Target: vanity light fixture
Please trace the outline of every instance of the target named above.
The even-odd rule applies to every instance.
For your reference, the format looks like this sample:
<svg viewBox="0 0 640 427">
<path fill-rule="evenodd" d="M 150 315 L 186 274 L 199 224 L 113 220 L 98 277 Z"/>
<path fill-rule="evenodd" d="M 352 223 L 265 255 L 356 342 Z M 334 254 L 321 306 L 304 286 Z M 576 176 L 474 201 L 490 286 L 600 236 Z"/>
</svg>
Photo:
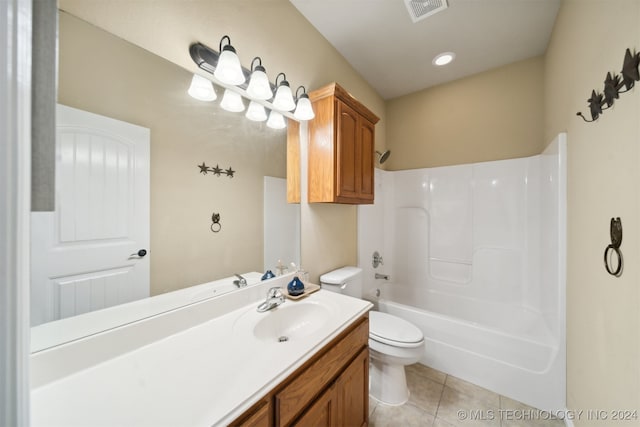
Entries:
<svg viewBox="0 0 640 427">
<path fill-rule="evenodd" d="M 274 110 L 272 110 L 269 115 L 269 117 L 267 121 L 267 126 L 273 129 L 282 129 L 286 127 L 286 123 L 284 118 L 282 114 Z"/>
<path fill-rule="evenodd" d="M 267 120 L 267 126 L 276 129 L 286 128 L 286 117 L 298 120 L 310 120 L 315 116 L 312 105 L 304 87 L 298 87 L 295 99 L 285 73 L 278 73 L 274 85 L 270 82 L 263 65 L 261 57 L 257 56 L 252 60 L 250 70 L 242 67 L 235 50 L 231 44 L 230 37 L 225 34 L 220 41 L 219 52 L 199 42 L 193 43 L 189 46 L 190 56 L 199 68 L 214 75 L 213 82 L 225 89 L 220 106 L 227 111 L 240 112 L 245 110 L 244 97 L 250 101 L 246 117 L 251 120 L 260 121 L 264 120 L 267 113 L 266 108 L 271 110 Z"/>
<path fill-rule="evenodd" d="M 299 86 L 296 91 L 296 97 L 297 101 L 296 108 L 294 113 L 294 117 L 298 120 L 305 121 L 313 119 L 315 116 L 309 97 L 304 86 Z M 299 89 L 303 89 L 303 93 L 298 96 Z"/>
<path fill-rule="evenodd" d="M 234 91 L 227 89 L 225 89 L 223 97 L 221 102 L 220 107 L 227 111 L 232 112 L 242 112 L 245 108 L 241 95 Z"/>
<path fill-rule="evenodd" d="M 267 100 L 272 98 L 273 94 L 269 80 L 265 69 L 262 65 L 261 58 L 256 56 L 251 63 L 251 74 L 249 83 L 247 89 L 247 93 L 251 98 L 261 100 Z M 253 66 L 257 59 L 259 65 Z"/>
<path fill-rule="evenodd" d="M 292 111 L 296 106 L 289 83 L 286 79 L 286 75 L 283 73 L 279 73 L 276 78 L 275 83 L 277 88 L 275 96 L 273 102 L 274 107 L 279 110 L 286 111 Z M 278 85 L 278 77 L 283 76 L 282 80 Z"/>
<path fill-rule="evenodd" d="M 217 96 L 211 81 L 199 75 L 194 74 L 192 79 L 191 84 L 188 90 L 188 94 L 194 98 L 201 101 L 213 101 L 217 99 Z"/>
<path fill-rule="evenodd" d="M 220 41 L 219 48 L 220 55 L 215 68 L 214 75 L 220 82 L 232 85 L 239 85 L 245 82 L 246 79 L 244 74 L 238 57 L 235 49 L 231 44 L 229 35 L 224 35 Z M 223 47 L 223 42 L 226 38 L 227 44 Z"/>
<path fill-rule="evenodd" d="M 250 120 L 259 122 L 267 120 L 267 115 L 264 106 L 254 101 L 251 101 L 247 110 L 246 118 Z"/>
<path fill-rule="evenodd" d="M 452 62 L 455 58 L 455 53 L 451 52 L 446 52 L 438 54 L 433 60 L 432 63 L 437 66 L 443 66 L 448 64 Z"/>
</svg>

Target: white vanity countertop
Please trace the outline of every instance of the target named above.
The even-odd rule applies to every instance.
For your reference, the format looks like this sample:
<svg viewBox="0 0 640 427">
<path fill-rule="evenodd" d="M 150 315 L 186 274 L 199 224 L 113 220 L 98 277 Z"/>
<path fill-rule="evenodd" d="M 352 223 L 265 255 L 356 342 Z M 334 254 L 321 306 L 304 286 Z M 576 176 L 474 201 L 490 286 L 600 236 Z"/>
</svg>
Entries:
<svg viewBox="0 0 640 427">
<path fill-rule="evenodd" d="M 280 343 L 275 340 L 261 340 L 254 335 L 252 326 L 255 319 L 272 313 L 256 313 L 256 307 L 262 301 L 257 301 L 141 347 L 40 385 L 32 390 L 31 403 L 31 425 L 36 426 L 198 426 L 225 425 L 237 417 L 301 365 L 371 307 L 369 302 L 321 290 L 298 302 L 287 300 L 282 308 L 303 302 L 321 305 L 332 312 L 323 327 L 306 336 Z"/>
<path fill-rule="evenodd" d="M 46 323 L 31 328 L 31 352 L 37 352 L 58 345 L 73 341 L 81 337 L 87 336 L 142 319 L 150 317 L 211 297 L 224 294 L 238 289 L 233 283 L 235 276 L 225 278 L 154 296 L 111 307 L 107 310 L 99 310 L 72 317 Z M 261 282 L 262 273 L 254 272 L 248 272 L 241 275 L 246 278 L 248 285 L 254 285 Z"/>
</svg>

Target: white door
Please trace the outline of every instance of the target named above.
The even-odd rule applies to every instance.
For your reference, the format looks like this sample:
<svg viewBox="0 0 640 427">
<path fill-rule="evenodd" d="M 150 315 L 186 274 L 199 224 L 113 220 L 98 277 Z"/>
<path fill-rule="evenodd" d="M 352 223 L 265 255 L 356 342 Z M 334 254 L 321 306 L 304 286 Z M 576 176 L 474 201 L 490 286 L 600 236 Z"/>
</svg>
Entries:
<svg viewBox="0 0 640 427">
<path fill-rule="evenodd" d="M 140 252 L 149 250 L 149 156 L 150 134 L 149 129 L 58 104 L 57 110 L 55 212 L 32 212 L 31 279 L 31 326 L 139 299 L 149 296 L 149 265 L 151 253 Z"/>
</svg>

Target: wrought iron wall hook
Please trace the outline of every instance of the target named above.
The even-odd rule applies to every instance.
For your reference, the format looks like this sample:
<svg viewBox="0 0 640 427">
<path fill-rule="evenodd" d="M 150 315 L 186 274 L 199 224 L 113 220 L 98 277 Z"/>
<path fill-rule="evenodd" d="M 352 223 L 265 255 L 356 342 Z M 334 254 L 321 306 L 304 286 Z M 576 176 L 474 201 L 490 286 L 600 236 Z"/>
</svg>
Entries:
<svg viewBox="0 0 640 427">
<path fill-rule="evenodd" d="M 614 73 L 608 72 L 604 82 L 603 94 L 593 90 L 591 96 L 587 101 L 589 105 L 591 120 L 588 120 L 580 111 L 576 115 L 580 117 L 586 122 L 593 122 L 597 120 L 604 110 L 612 107 L 615 101 L 621 93 L 626 93 L 634 87 L 636 81 L 640 81 L 640 54 L 636 53 L 631 53 L 631 49 L 627 48 L 625 54 L 621 75 Z"/>
<path fill-rule="evenodd" d="M 622 276 L 623 264 L 623 257 L 620 248 L 622 241 L 622 235 L 623 237 L 621 220 L 618 216 L 617 218 L 611 218 L 610 225 L 610 233 L 611 243 L 606 248 L 604 252 L 604 262 L 606 271 L 611 275 L 618 277 Z M 614 253 L 617 258 L 617 266 L 615 270 L 611 267 L 610 262 Z"/>
<path fill-rule="evenodd" d="M 222 230 L 221 229 L 221 222 L 220 224 L 221 217 L 219 213 L 213 213 L 212 216 L 212 223 L 210 227 L 211 231 L 215 233 L 217 233 Z"/>
</svg>

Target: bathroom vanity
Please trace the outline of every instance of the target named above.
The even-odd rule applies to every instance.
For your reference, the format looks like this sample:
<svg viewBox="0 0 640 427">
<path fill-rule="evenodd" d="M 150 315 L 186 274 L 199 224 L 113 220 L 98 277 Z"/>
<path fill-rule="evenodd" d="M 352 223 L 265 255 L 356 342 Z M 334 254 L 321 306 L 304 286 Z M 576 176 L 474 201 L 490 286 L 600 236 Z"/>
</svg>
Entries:
<svg viewBox="0 0 640 427">
<path fill-rule="evenodd" d="M 69 343 L 34 353 L 31 358 L 32 376 L 32 426 L 184 425 L 189 426 L 232 425 L 259 426 L 308 424 L 311 420 L 318 425 L 366 425 L 368 410 L 368 311 L 372 306 L 368 302 L 321 290 L 298 301 L 289 301 L 265 313 L 258 313 L 256 308 L 264 299 L 269 287 L 286 285 L 289 274 L 233 292 L 183 307 Z"/>
<path fill-rule="evenodd" d="M 367 426 L 368 416 L 368 378 L 369 354 L 367 344 L 369 331 L 368 316 L 364 315 L 351 324 L 349 328 L 327 345 L 288 378 L 231 424 L 235 426 L 277 426 L 300 425 L 329 426 Z"/>
</svg>

